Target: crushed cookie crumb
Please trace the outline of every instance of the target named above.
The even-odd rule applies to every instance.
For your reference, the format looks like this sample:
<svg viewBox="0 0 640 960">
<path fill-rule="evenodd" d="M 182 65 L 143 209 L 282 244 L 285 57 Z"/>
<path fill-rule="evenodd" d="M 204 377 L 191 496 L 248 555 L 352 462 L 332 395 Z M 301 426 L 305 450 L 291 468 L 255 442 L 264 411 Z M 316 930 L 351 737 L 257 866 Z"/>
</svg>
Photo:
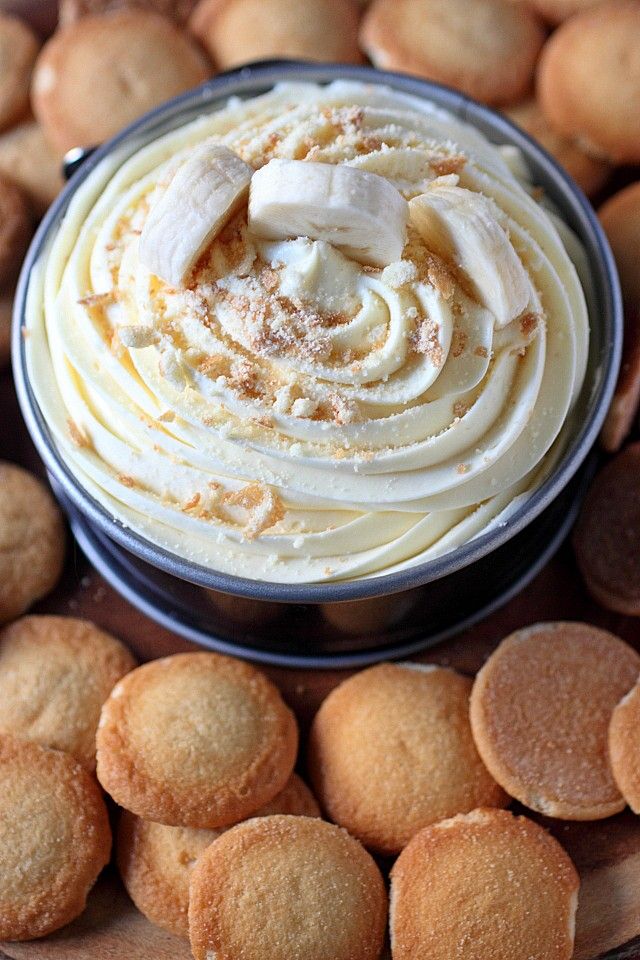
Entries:
<svg viewBox="0 0 640 960">
<path fill-rule="evenodd" d="M 451 346 L 451 353 L 454 358 L 457 358 L 461 356 L 465 349 L 468 341 L 468 334 L 464 331 L 458 328 L 455 328 L 452 335 Z"/>
<path fill-rule="evenodd" d="M 175 420 L 175 413 L 170 410 L 166 410 L 156 418 L 158 422 L 165 423 L 171 422 Z"/>
<path fill-rule="evenodd" d="M 128 475 L 123 474 L 119 474 L 117 478 L 121 484 L 127 487 L 131 488 L 136 486 L 136 482 L 135 479 Z"/>
<path fill-rule="evenodd" d="M 540 318 L 538 314 L 528 311 L 520 317 L 520 328 L 523 335 L 524 336 L 529 339 L 537 329 Z"/>
<path fill-rule="evenodd" d="M 469 472 L 471 468 L 468 464 L 461 463 L 457 465 L 456 470 L 457 473 L 463 475 Z"/>
<path fill-rule="evenodd" d="M 429 318 L 422 319 L 410 339 L 411 346 L 415 352 L 426 356 L 435 367 L 440 367 L 444 360 L 442 348 L 438 338 L 439 330 L 439 325 L 434 321 Z"/>
<path fill-rule="evenodd" d="M 201 498 L 201 494 L 196 491 L 191 498 L 184 503 L 181 508 L 184 512 L 194 509 L 200 502 Z"/>
<path fill-rule="evenodd" d="M 459 419 L 463 417 L 469 409 L 469 405 L 465 401 L 459 400 L 454 402 L 453 407 L 453 413 L 455 418 Z"/>
<path fill-rule="evenodd" d="M 241 507 L 247 510 L 249 514 L 249 519 L 243 530 L 246 539 L 252 540 L 284 518 L 285 514 L 284 506 L 279 496 L 264 484 L 257 482 L 252 482 L 240 490 L 225 494 L 222 499 L 228 505 Z"/>
<path fill-rule="evenodd" d="M 483 358 L 487 358 L 488 354 L 487 348 L 482 345 L 478 345 L 474 350 L 474 355 Z"/>
<path fill-rule="evenodd" d="M 107 292 L 91 294 L 77 300 L 78 305 L 90 307 L 99 307 L 108 305 L 116 302 L 117 298 L 116 291 L 112 290 Z"/>
<path fill-rule="evenodd" d="M 358 419 L 359 410 L 357 402 L 347 398 L 341 397 L 339 394 L 335 393 L 329 397 L 329 402 L 333 417 L 334 422 L 338 425 L 345 425 L 353 422 Z"/>
<path fill-rule="evenodd" d="M 73 419 L 69 418 L 67 420 L 67 426 L 70 437 L 73 443 L 80 448 L 89 448 L 91 444 L 88 437 L 86 435 L 78 426 Z"/>
<path fill-rule="evenodd" d="M 459 173 L 466 164 L 467 158 L 463 155 L 459 154 L 430 160 L 429 165 L 432 171 L 438 176 L 444 176 Z"/>
</svg>

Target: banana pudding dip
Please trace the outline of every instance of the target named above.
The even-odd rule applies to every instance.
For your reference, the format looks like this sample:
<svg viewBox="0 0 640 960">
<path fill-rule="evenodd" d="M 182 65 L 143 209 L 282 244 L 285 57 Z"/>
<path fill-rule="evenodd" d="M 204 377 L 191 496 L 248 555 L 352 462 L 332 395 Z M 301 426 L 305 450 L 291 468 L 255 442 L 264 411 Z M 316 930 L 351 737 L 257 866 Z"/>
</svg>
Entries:
<svg viewBox="0 0 640 960">
<path fill-rule="evenodd" d="M 472 128 L 431 103 L 382 87 L 340 81 L 330 85 L 286 84 L 193 121 L 134 151 L 127 141 L 100 162 L 80 186 L 30 277 L 25 348 L 32 387 L 64 461 L 81 485 L 119 522 L 183 558 L 222 572 L 272 582 L 305 583 L 367 577 L 404 569 L 448 552 L 507 520 L 547 476 L 571 431 L 571 410 L 583 384 L 588 348 L 588 309 L 574 263 L 578 242 L 538 201 L 503 153 Z"/>
</svg>

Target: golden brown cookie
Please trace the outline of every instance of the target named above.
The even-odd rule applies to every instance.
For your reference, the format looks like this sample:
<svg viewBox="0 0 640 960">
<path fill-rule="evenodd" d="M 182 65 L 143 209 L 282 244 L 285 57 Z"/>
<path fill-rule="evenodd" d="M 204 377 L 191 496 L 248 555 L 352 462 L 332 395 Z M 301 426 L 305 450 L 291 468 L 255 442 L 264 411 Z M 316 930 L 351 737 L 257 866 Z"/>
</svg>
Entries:
<svg viewBox="0 0 640 960">
<path fill-rule="evenodd" d="M 0 370 L 8 364 L 11 353 L 11 340 L 12 320 L 13 304 L 15 289 L 11 288 L 6 291 L 0 291 Z"/>
<path fill-rule="evenodd" d="M 528 0 L 529 4 L 546 20 L 550 23 L 556 25 L 571 17 L 588 9 L 594 6 L 603 0 Z"/>
<path fill-rule="evenodd" d="M 0 174 L 0 286 L 15 284 L 28 246 L 32 235 L 32 217 L 28 202 L 22 190 L 10 180 Z"/>
<path fill-rule="evenodd" d="M 370 598 L 361 600 L 321 604 L 320 609 L 325 619 L 338 630 L 351 635 L 377 634 L 400 621 L 411 608 L 415 598 L 408 592 L 394 595 Z"/>
<path fill-rule="evenodd" d="M 390 854 L 399 852 L 418 831 L 429 824 L 479 806 L 505 806 L 509 799 L 484 768 L 473 742 L 468 715 L 471 680 L 448 669 L 411 664 L 381 664 L 354 675 L 332 691 L 321 706 L 313 721 L 309 743 L 309 771 L 316 794 L 330 817 L 372 849 Z"/>
<path fill-rule="evenodd" d="M 390 915 L 391 948 L 394 960 L 453 960 L 568 960 L 572 957 L 579 879 L 575 867 L 558 842 L 541 827 L 527 819 L 502 810 L 479 809 L 430 826 L 416 835 L 400 856 L 391 872 Z"/>
<path fill-rule="evenodd" d="M 107 811 L 98 785 L 76 760 L 69 755 L 2 734 L 0 738 L 0 940 L 24 940 L 43 936 L 65 925 L 82 912 L 89 891 L 110 855 L 111 837 Z"/>
<path fill-rule="evenodd" d="M 200 857 L 193 872 L 190 886 L 189 931 L 194 960 L 239 960 L 345 960 L 377 960 L 382 949 L 387 913 L 387 897 L 381 874 L 371 856 L 346 831 L 321 820 L 304 817 L 276 816 L 248 820 L 221 835 Z"/>
<path fill-rule="evenodd" d="M 635 443 L 623 450 L 599 472 L 586 497 L 574 533 L 573 540 L 576 560 L 589 591 L 600 604 L 617 612 L 640 617 L 640 491 L 640 443 Z"/>
<path fill-rule="evenodd" d="M 635 308 L 627 307 L 625 311 L 623 351 L 620 371 L 614 395 L 603 426 L 600 439 L 603 447 L 607 452 L 614 453 L 618 451 L 629 434 L 637 417 L 640 404 L 640 306 Z"/>
<path fill-rule="evenodd" d="M 19 18 L 0 13 L 0 129 L 4 129 L 17 121 L 27 113 L 29 104 L 29 89 L 32 69 L 37 56 L 40 45 L 33 31 Z"/>
<path fill-rule="evenodd" d="M 118 829 L 118 864 L 123 881 L 131 898 L 138 908 L 150 921 L 180 936 L 188 937 L 188 924 L 189 882 L 194 864 L 207 846 L 221 835 L 221 830 L 201 830 L 185 827 L 175 827 L 144 820 L 123 810 Z M 284 814 L 313 817 L 320 817 L 320 810 L 310 790 L 297 775 L 293 774 L 284 789 L 274 799 L 254 813 L 254 817 Z"/>
<path fill-rule="evenodd" d="M 609 757 L 615 781 L 625 800 L 636 814 L 640 814 L 640 684 L 636 684 L 614 709 L 609 728 Z"/>
<path fill-rule="evenodd" d="M 614 706 L 634 684 L 640 672 L 640 655 L 623 641 L 604 630 L 579 622 L 542 623 L 517 631 L 502 641 L 478 674 L 473 687 L 470 712 L 472 731 L 480 756 L 496 780 L 512 796 L 531 809 L 556 818 L 570 820 L 597 820 L 622 810 L 625 804 L 612 776 L 607 757 L 608 726 Z"/>
<path fill-rule="evenodd" d="M 505 110 L 506 115 L 547 150 L 576 182 L 588 196 L 592 196 L 602 188 L 610 176 L 611 168 L 609 164 L 588 154 L 572 141 L 559 134 L 549 125 L 536 100 L 532 98 Z"/>
<path fill-rule="evenodd" d="M 375 0 L 365 13 L 360 32 L 361 45 L 376 66 L 418 75 L 456 88 L 477 99 L 490 104 L 509 104 L 523 98 L 530 88 L 537 56 L 546 36 L 542 25 L 528 7 L 505 0 Z"/>
<path fill-rule="evenodd" d="M 16 465 L 0 461 L 0 624 L 12 619 L 23 613 L 30 605 L 50 591 L 56 584 L 62 571 L 65 537 L 61 514 L 47 488 L 34 476 Z"/>
<path fill-rule="evenodd" d="M 202 652 L 176 655 L 152 661 L 131 672 L 118 683 L 103 707 L 97 735 L 97 776 L 104 788 L 120 805 L 142 817 L 171 825 L 210 828 L 228 826 L 250 815 L 282 790 L 293 770 L 298 744 L 297 722 L 275 687 L 263 674 L 246 663 L 220 655 Z"/>
<path fill-rule="evenodd" d="M 95 769 L 95 737 L 102 705 L 118 680 L 137 665 L 134 658 L 120 642 L 88 621 L 59 616 L 26 616 L 5 627 L 0 633 L 0 733 L 7 733 L 70 753 L 90 771 Z"/>
<path fill-rule="evenodd" d="M 181 25 L 185 25 L 196 4 L 196 0 L 59 0 L 59 25 L 65 27 L 88 15 L 101 14 L 115 10 L 128 9 L 140 9 L 153 11 Z"/>
<path fill-rule="evenodd" d="M 249 61 L 274 57 L 284 57 L 316 60 L 360 63 L 363 58 L 358 46 L 358 10 L 353 0 L 315 0 L 305 3 L 293 3 L 288 0 L 200 0 L 190 20 L 190 29 L 201 41 L 218 67 L 226 69 Z"/>
<path fill-rule="evenodd" d="M 46 140 L 39 124 L 34 120 L 27 120 L 0 135 L 0 174 L 16 183 L 28 198 L 36 216 L 42 216 L 62 188 L 63 182 L 60 162 Z"/>
<path fill-rule="evenodd" d="M 640 251 L 640 182 L 636 182 L 617 193 L 601 206 L 598 212 L 599 219 L 610 243 L 613 252 L 620 277 L 624 299 L 628 305 L 640 310 L 640 272 L 638 268 L 638 251 Z"/>
<path fill-rule="evenodd" d="M 640 163 L 640 0 L 608 0 L 566 21 L 553 33 L 543 49 L 538 71 L 538 98 L 544 113 L 550 123 L 559 133 L 576 141 L 584 148 L 595 155 L 616 163 Z"/>
<path fill-rule="evenodd" d="M 48 41 L 37 60 L 32 83 L 32 102 L 34 111 L 53 147 L 61 154 L 75 146 L 91 146 L 106 140 L 142 114 L 166 100 L 199 84 L 212 74 L 212 70 L 205 56 L 189 38 L 167 19 L 149 11 L 127 10 L 102 15 L 88 16 L 58 32 Z"/>
</svg>

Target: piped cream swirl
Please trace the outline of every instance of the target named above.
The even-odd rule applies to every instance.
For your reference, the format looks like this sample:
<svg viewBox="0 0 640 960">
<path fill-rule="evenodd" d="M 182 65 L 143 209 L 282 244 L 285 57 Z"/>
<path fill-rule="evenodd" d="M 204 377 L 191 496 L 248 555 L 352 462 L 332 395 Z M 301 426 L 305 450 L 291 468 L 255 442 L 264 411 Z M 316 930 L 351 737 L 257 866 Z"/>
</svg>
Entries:
<svg viewBox="0 0 640 960">
<path fill-rule="evenodd" d="M 189 560 L 229 573 L 263 580 L 297 583 L 366 577 L 415 565 L 453 549 L 508 518 L 547 474 L 570 428 L 569 414 L 583 383 L 588 345 L 588 319 L 581 282 L 553 220 L 518 181 L 497 150 L 473 129 L 432 105 L 383 88 L 340 82 L 327 87 L 288 85 L 191 122 L 132 154 L 117 151 L 94 170 L 79 189 L 30 282 L 27 351 L 32 383 L 57 444 L 80 483 L 121 522 Z M 322 240 L 264 241 L 251 236 L 245 209 L 234 218 L 200 259 L 187 289 L 173 289 L 146 270 L 138 258 L 139 236 L 149 210 L 193 145 L 214 136 L 256 169 L 274 157 L 348 164 L 388 178 L 408 200 L 437 191 L 467 191 L 482 198 L 509 244 L 509 262 L 484 249 L 468 264 L 442 254 L 412 220 L 401 260 L 381 269 L 363 266 Z M 520 281 L 513 317 L 489 293 L 515 263 Z M 498 273 L 480 289 L 471 276 L 479 259 Z"/>
</svg>

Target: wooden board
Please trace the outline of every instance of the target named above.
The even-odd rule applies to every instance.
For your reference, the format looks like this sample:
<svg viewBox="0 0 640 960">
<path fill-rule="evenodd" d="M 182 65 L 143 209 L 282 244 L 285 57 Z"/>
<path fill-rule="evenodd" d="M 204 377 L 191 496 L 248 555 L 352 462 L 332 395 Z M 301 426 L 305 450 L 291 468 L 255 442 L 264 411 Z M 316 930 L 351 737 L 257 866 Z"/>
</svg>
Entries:
<svg viewBox="0 0 640 960">
<path fill-rule="evenodd" d="M 618 947 L 610 958 L 640 958 L 640 820 L 628 811 L 616 817 L 593 824 L 568 824 L 544 821 L 568 850 L 580 872 L 582 882 L 577 921 L 575 960 L 593 960 Z M 602 610 L 587 597 L 567 544 L 524 592 L 477 626 L 413 659 L 448 665 L 468 674 L 476 672 L 500 639 L 514 629 L 541 620 L 584 619 L 615 632 L 640 650 L 640 621 Z M 18 960 L 189 960 L 189 945 L 151 925 L 135 910 L 112 869 L 105 871 L 91 895 L 87 909 L 78 920 L 50 937 L 27 943 L 0 944 L 0 957 Z M 35 611 L 87 617 L 124 640 L 141 660 L 195 648 L 192 644 L 163 629 L 126 603 L 92 570 L 76 546 L 71 545 L 64 578 L 53 595 L 37 606 Z M 347 673 L 339 671 L 313 671 L 270 668 L 266 670 L 297 714 L 304 734 L 321 700 Z M 14 460 L 42 472 L 20 419 L 8 375 L 0 376 L 0 458 Z"/>
</svg>

